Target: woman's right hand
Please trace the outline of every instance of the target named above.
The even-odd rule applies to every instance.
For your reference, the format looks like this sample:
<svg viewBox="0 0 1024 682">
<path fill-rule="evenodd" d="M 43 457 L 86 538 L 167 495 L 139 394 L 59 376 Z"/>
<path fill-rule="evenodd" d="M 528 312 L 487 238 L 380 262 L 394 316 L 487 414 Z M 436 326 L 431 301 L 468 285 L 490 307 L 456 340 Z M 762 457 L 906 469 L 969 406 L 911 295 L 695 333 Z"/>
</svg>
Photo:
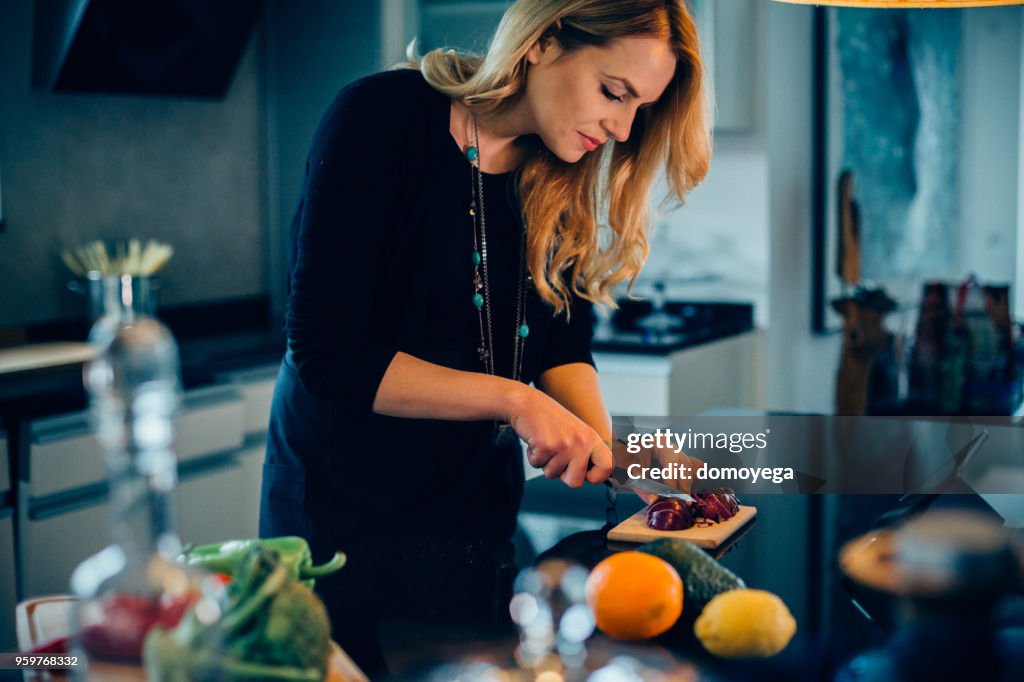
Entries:
<svg viewBox="0 0 1024 682">
<path fill-rule="evenodd" d="M 595 430 L 540 390 L 524 386 L 524 392 L 512 404 L 508 421 L 519 437 L 527 443 L 527 460 L 532 466 L 543 469 L 545 476 L 550 479 L 559 478 L 570 487 L 580 487 L 585 480 L 593 484 L 601 483 L 610 476 L 613 464 L 611 452 L 607 444 Z"/>
</svg>

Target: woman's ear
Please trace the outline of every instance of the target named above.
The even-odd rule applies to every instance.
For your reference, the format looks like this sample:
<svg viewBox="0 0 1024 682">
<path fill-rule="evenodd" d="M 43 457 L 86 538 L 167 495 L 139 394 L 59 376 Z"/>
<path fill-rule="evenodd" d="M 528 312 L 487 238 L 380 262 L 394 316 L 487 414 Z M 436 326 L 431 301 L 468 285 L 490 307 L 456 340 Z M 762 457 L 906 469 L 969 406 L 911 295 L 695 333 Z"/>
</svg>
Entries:
<svg viewBox="0 0 1024 682">
<path fill-rule="evenodd" d="M 529 48 L 525 56 L 526 62 L 533 65 L 537 65 L 540 61 L 542 56 L 543 48 L 541 44 L 545 37 L 543 36 L 535 41 Z"/>
<path fill-rule="evenodd" d="M 554 36 L 561 28 L 561 20 L 559 19 L 552 25 L 545 30 L 538 39 L 531 45 L 526 54 L 526 62 L 536 65 L 541 61 L 542 56 L 555 41 Z"/>
</svg>

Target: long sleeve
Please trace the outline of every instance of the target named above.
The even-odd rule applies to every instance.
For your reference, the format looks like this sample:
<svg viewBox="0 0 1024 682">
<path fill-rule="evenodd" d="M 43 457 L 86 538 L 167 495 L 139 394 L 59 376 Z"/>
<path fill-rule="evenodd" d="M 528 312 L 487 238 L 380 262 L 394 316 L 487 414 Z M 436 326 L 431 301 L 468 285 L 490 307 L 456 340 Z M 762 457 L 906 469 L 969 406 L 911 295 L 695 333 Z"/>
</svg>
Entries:
<svg viewBox="0 0 1024 682">
<path fill-rule="evenodd" d="M 594 322 L 593 303 L 572 293 L 571 300 L 571 314 L 567 321 L 565 313 L 558 315 L 552 321 L 549 334 L 539 368 L 538 374 L 561 365 L 580 362 L 595 365 L 591 350 Z"/>
<path fill-rule="evenodd" d="M 379 90 L 355 83 L 341 91 L 321 121 L 309 153 L 301 203 L 293 225 L 293 262 L 285 327 L 292 356 L 303 386 L 316 397 L 338 401 L 359 410 L 371 410 L 380 382 L 397 350 L 397 339 L 374 323 L 375 308 L 387 304 L 379 272 L 388 232 L 392 225 L 396 189 L 406 135 L 403 128 L 388 119 L 396 117 L 394 103 L 382 100 Z"/>
</svg>

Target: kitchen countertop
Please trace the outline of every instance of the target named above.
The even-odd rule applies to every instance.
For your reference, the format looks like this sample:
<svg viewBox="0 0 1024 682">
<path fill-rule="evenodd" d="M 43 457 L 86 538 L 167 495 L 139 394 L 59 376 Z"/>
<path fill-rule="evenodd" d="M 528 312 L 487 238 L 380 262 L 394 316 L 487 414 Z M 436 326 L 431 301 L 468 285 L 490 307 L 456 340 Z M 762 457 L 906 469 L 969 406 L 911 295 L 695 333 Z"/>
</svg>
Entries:
<svg viewBox="0 0 1024 682">
<path fill-rule="evenodd" d="M 283 335 L 274 333 L 265 299 L 257 298 L 162 310 L 159 317 L 171 330 L 178 342 L 183 386 L 188 389 L 211 384 L 223 373 L 279 362 L 284 352 Z M 27 343 L 19 347 L 0 349 L 0 370 L 4 368 L 3 357 L 9 358 L 7 372 L 0 372 L 0 417 L 38 417 L 84 409 L 88 402 L 82 382 L 81 365 L 87 358 L 84 344 L 91 324 L 86 320 L 71 320 L 37 325 L 24 330 Z M 36 348 L 54 350 L 48 362 L 30 362 Z"/>
<path fill-rule="evenodd" d="M 663 356 L 679 351 L 753 331 L 753 305 L 748 303 L 667 301 L 664 305 L 664 311 L 669 317 L 669 328 L 662 332 L 655 332 L 644 328 L 645 317 L 653 312 L 652 303 L 645 301 L 620 300 L 619 308 L 612 321 L 597 325 L 592 343 L 593 351 L 600 352 Z"/>
</svg>

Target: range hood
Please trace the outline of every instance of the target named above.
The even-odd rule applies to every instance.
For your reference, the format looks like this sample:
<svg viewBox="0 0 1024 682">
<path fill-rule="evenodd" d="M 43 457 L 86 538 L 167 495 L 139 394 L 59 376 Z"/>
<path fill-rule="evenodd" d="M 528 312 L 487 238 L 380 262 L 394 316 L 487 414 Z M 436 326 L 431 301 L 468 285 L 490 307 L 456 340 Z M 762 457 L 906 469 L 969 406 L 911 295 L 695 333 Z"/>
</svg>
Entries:
<svg viewBox="0 0 1024 682">
<path fill-rule="evenodd" d="M 66 92 L 93 92 L 209 98 L 222 98 L 227 90 L 265 2 L 259 0 L 35 0 L 33 35 L 33 85 L 38 88 Z"/>
</svg>

